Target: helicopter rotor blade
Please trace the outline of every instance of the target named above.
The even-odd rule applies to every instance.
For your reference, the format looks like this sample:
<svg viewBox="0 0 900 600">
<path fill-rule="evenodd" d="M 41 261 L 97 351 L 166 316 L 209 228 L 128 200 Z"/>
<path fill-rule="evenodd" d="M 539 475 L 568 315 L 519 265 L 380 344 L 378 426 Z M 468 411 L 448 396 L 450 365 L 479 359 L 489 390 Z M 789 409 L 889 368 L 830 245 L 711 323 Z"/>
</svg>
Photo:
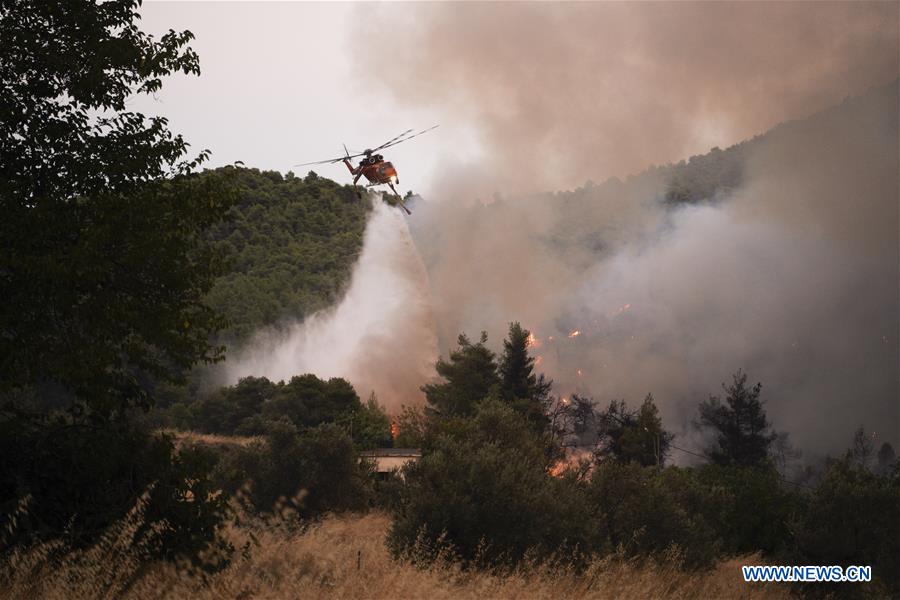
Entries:
<svg viewBox="0 0 900 600">
<path fill-rule="evenodd" d="M 398 144 L 407 141 L 434 129 L 440 125 L 435 125 L 433 126 L 408 136 L 401 139 L 395 139 L 396 141 L 392 140 L 377 148 L 374 150 L 381 150 Z"/>
<path fill-rule="evenodd" d="M 346 160 L 354 158 L 365 155 L 362 153 L 358 153 L 360 154 L 347 155 L 339 157 L 332 159 L 328 159 L 320 161 L 311 162 L 293 165 L 294 167 L 315 165 L 324 164 L 332 164 L 340 162 Z M 346 146 L 345 151 L 346 153 Z"/>
<path fill-rule="evenodd" d="M 398 144 L 423 134 L 439 126 L 438 124 L 413 134 L 409 135 L 414 129 L 409 129 L 389 140 L 383 144 L 373 149 L 361 153 L 349 154 L 344 144 L 345 156 L 336 158 L 293 165 L 295 167 L 316 165 L 323 164 L 332 164 L 370 154 L 378 151 Z"/>
<path fill-rule="evenodd" d="M 373 152 L 386 146 L 392 142 L 401 138 L 413 131 L 411 128 L 405 131 L 372 150 Z"/>
<path fill-rule="evenodd" d="M 332 164 L 340 161 L 344 159 L 344 156 L 336 159 L 331 159 L 320 161 L 311 162 L 292 165 L 294 167 L 307 166 L 325 164 Z"/>
</svg>

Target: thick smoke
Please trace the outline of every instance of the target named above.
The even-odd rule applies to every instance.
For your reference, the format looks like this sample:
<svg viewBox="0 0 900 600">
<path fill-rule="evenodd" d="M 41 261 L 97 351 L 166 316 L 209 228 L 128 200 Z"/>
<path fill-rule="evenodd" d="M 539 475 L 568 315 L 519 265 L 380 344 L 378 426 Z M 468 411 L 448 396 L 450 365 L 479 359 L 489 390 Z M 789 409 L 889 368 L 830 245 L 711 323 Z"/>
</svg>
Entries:
<svg viewBox="0 0 900 600">
<path fill-rule="evenodd" d="M 900 430 L 898 394 L 898 216 L 897 89 L 851 110 L 839 110 L 816 122 L 816 130 L 798 129 L 770 136 L 749 154 L 745 185 L 715 206 L 706 205 L 676 210 L 654 240 L 625 248 L 588 270 L 569 301 L 569 312 L 584 322 L 585 334 L 564 347 L 557 378 L 573 388 L 581 387 L 603 398 L 625 396 L 634 400 L 654 391 L 670 423 L 684 425 L 706 393 L 718 391 L 718 383 L 740 366 L 763 383 L 771 419 L 808 450 L 831 451 L 846 445 L 853 428 L 863 424 L 896 444 Z"/>
<path fill-rule="evenodd" d="M 513 3 L 408 3 L 389 10 L 374 11 L 361 5 L 354 51 L 359 77 L 409 109 L 431 109 L 439 113 L 445 138 L 453 128 L 471 128 L 484 147 L 478 166 L 485 171 L 466 178 L 482 192 L 570 188 L 585 181 L 625 175 L 749 138 L 783 121 L 819 111 L 873 85 L 888 83 L 897 76 L 898 4 L 883 2 L 799 2 Z M 461 180 L 455 171 L 432 187 L 428 197 Z M 446 153 L 467 165 L 474 157 L 460 157 L 455 147 Z"/>
<path fill-rule="evenodd" d="M 672 210 L 659 203 L 667 182 L 659 171 L 576 190 L 565 198 L 520 193 L 624 174 L 757 135 L 781 121 L 807 116 L 898 76 L 898 8 L 896 4 L 538 4 L 415 5 L 403 17 L 391 12 L 392 36 L 362 36 L 361 66 L 402 103 L 432 106 L 447 113 L 446 123 L 470 123 L 481 136 L 486 161 L 475 166 L 464 157 L 449 161 L 411 220 L 413 233 L 428 269 L 441 349 L 445 354 L 458 333 L 486 330 L 497 347 L 509 320 L 518 320 L 538 334 L 542 369 L 556 380 L 558 393 L 582 392 L 604 401 L 622 396 L 633 403 L 653 391 L 669 426 L 686 435 L 697 404 L 740 367 L 763 384 L 771 419 L 809 452 L 840 451 L 861 423 L 896 445 L 900 436 L 898 389 L 898 135 L 896 86 L 806 122 L 782 128 L 746 147 L 742 185 L 707 204 Z M 387 54 L 409 57 L 384 71 L 364 61 Z"/>
<path fill-rule="evenodd" d="M 660 203 L 666 185 L 657 173 L 580 189 L 565 200 L 550 195 L 496 201 L 486 206 L 434 201 L 418 207 L 413 231 L 429 270 L 443 353 L 459 331 L 487 330 L 497 344 L 508 320 L 520 320 L 538 336 L 542 369 L 555 379 L 558 393 L 585 393 L 602 401 L 623 397 L 635 403 L 652 391 L 669 426 L 687 436 L 698 403 L 740 367 L 763 383 L 771 419 L 806 449 L 816 452 L 834 451 L 847 443 L 854 427 L 864 425 L 896 444 L 898 437 L 898 150 L 897 84 L 804 121 L 782 127 L 746 147 L 743 185 L 710 203 L 674 208 Z"/>
<path fill-rule="evenodd" d="M 345 377 L 364 398 L 374 391 L 380 403 L 391 412 L 398 412 L 402 403 L 413 404 L 422 402 L 421 384 L 432 375 L 437 353 L 427 276 L 420 258 L 410 238 L 408 227 L 400 211 L 385 204 L 378 195 L 372 194 L 373 208 L 364 236 L 363 250 L 355 267 L 347 292 L 339 304 L 292 326 L 258 334 L 253 342 L 225 363 L 230 383 L 248 375 L 265 376 L 273 380 L 286 380 L 303 373 L 313 373 L 321 377 Z"/>
</svg>

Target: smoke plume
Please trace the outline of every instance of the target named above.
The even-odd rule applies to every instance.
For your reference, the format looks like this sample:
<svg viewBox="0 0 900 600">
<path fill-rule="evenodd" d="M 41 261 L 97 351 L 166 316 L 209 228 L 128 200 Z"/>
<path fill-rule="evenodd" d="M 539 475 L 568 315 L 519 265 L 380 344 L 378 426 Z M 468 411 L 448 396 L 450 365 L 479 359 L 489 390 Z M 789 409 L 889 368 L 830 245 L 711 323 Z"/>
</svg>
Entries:
<svg viewBox="0 0 900 600">
<path fill-rule="evenodd" d="M 381 405 L 392 412 L 398 412 L 402 403 L 411 404 L 422 401 L 421 383 L 432 376 L 437 353 L 427 278 L 422 262 L 412 243 L 407 225 L 400 211 L 385 204 L 379 195 L 369 194 L 374 206 L 364 236 L 363 248 L 345 295 L 335 307 L 313 315 L 294 325 L 259 333 L 254 340 L 226 363 L 227 377 L 230 383 L 248 375 L 263 376 L 275 381 L 289 379 L 294 375 L 313 373 L 323 378 L 344 377 L 350 381 L 364 400 L 370 392 L 375 392 Z"/>
<path fill-rule="evenodd" d="M 519 320 L 539 337 L 540 368 L 555 379 L 559 393 L 581 392 L 604 402 L 621 396 L 634 403 L 652 391 L 668 426 L 686 436 L 697 405 L 740 367 L 762 383 L 771 419 L 808 451 L 840 451 L 860 423 L 896 445 L 900 436 L 898 397 L 898 104 L 896 83 L 803 122 L 783 126 L 744 147 L 741 185 L 699 205 L 674 209 L 663 204 L 668 172 L 655 170 L 558 195 L 526 194 L 629 173 L 755 136 L 782 121 L 805 117 L 898 77 L 898 6 L 878 3 L 491 4 L 419 5 L 389 16 L 392 36 L 383 36 L 378 16 L 366 16 L 372 35 L 361 32 L 360 70 L 401 105 L 428 106 L 446 114 L 441 125 L 468 124 L 479 134 L 485 158 L 451 157 L 409 222 L 428 271 L 441 352 L 446 354 L 458 333 L 486 330 L 497 348 L 509 321 Z M 367 62 L 387 54 L 408 57 L 385 70 Z"/>
<path fill-rule="evenodd" d="M 373 11 L 367 4 L 359 7 L 356 57 L 359 76 L 408 109 L 432 109 L 440 115 L 444 137 L 454 128 L 471 128 L 484 148 L 478 164 L 490 177 L 474 177 L 504 192 L 570 188 L 585 181 L 625 175 L 749 138 L 785 120 L 812 114 L 874 85 L 887 83 L 897 77 L 898 4 L 878 2 L 809 2 L 504 3 L 410 3 L 392 10 Z M 447 159 L 469 164 L 475 156 L 458 156 L 459 148 L 447 149 Z M 431 196 L 459 178 L 455 172 L 431 188 Z"/>
<path fill-rule="evenodd" d="M 743 159 L 744 184 L 710 202 L 673 209 L 660 202 L 666 182 L 652 172 L 632 180 L 585 187 L 561 198 L 548 195 L 497 201 L 484 205 L 434 201 L 418 207 L 413 231 L 429 270 L 442 348 L 445 353 L 457 332 L 487 330 L 497 344 L 508 320 L 519 320 L 537 335 L 541 369 L 555 379 L 558 393 L 582 392 L 604 402 L 621 396 L 635 403 L 652 391 L 669 426 L 686 435 L 697 404 L 740 367 L 763 382 L 771 419 L 809 451 L 834 451 L 845 445 L 853 428 L 863 424 L 894 444 L 898 437 L 898 192 L 898 97 L 896 84 L 805 121 L 782 127 L 748 146 Z"/>
</svg>

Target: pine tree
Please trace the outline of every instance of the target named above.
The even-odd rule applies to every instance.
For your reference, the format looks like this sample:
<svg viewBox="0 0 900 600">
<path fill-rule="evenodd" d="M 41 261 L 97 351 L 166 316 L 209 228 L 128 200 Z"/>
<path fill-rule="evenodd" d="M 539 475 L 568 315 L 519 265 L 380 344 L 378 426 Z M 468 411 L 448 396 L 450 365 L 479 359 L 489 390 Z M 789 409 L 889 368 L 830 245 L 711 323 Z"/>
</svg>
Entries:
<svg viewBox="0 0 900 600">
<path fill-rule="evenodd" d="M 860 426 L 854 433 L 852 445 L 848 453 L 849 458 L 864 468 L 869 468 L 869 464 L 875 453 L 873 439 L 865 433 L 864 427 Z"/>
<path fill-rule="evenodd" d="M 882 475 L 888 475 L 896 463 L 896 454 L 891 444 L 887 442 L 884 442 L 878 452 L 877 457 L 878 473 Z"/>
<path fill-rule="evenodd" d="M 542 431 L 547 424 L 546 411 L 552 385 L 552 381 L 546 379 L 543 374 L 538 375 L 534 372 L 535 360 L 528 352 L 530 332 L 522 327 L 518 322 L 510 323 L 508 336 L 503 344 L 504 348 L 499 365 L 501 397 L 516 410 L 524 415 L 533 425 L 537 431 Z"/>
<path fill-rule="evenodd" d="M 458 349 L 450 353 L 448 361 L 440 358 L 436 364 L 437 374 L 444 378 L 445 382 L 425 385 L 422 389 L 428 402 L 433 410 L 444 416 L 467 416 L 474 412 L 475 405 L 486 397 L 500 382 L 495 361 L 495 354 L 486 347 L 487 337 L 486 333 L 482 332 L 480 341 L 474 344 L 462 333 L 458 339 Z"/>
<path fill-rule="evenodd" d="M 730 386 L 721 385 L 726 393 L 724 405 L 717 396 L 712 396 L 706 401 L 701 402 L 699 408 L 700 418 L 698 426 L 712 430 L 716 435 L 715 443 L 707 449 L 707 455 L 714 463 L 722 465 L 734 464 L 744 466 L 759 465 L 766 460 L 770 447 L 778 434 L 772 432 L 760 399 L 761 387 L 760 382 L 751 387 L 747 385 L 747 375 L 740 370 L 733 375 L 733 381 Z"/>
<path fill-rule="evenodd" d="M 613 400 L 607 409 L 599 413 L 598 418 L 600 425 L 600 443 L 597 450 L 598 455 L 616 460 L 623 463 L 634 462 L 644 466 L 662 465 L 665 461 L 674 435 L 664 430 L 652 394 L 648 394 L 639 409 L 629 410 L 623 400 Z"/>
</svg>

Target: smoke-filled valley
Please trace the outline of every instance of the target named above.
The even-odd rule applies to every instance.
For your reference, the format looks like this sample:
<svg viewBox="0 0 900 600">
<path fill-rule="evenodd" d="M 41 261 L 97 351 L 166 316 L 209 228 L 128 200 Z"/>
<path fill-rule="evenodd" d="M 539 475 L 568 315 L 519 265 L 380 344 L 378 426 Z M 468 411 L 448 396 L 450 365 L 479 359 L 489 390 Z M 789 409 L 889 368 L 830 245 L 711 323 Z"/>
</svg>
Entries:
<svg viewBox="0 0 900 600">
<path fill-rule="evenodd" d="M 383 15 L 365 15 L 402 33 L 384 38 L 367 27 L 357 31 L 358 77 L 403 107 L 432 106 L 446 121 L 438 133 L 455 139 L 470 127 L 482 150 L 474 155 L 442 150 L 442 167 L 407 218 L 415 247 L 425 264 L 430 294 L 400 255 L 359 262 L 344 303 L 306 321 L 274 354 L 242 355 L 231 373 L 290 374 L 285 365 L 310 365 L 325 376 L 339 372 L 330 366 L 348 343 L 359 349 L 344 370 L 365 396 L 372 389 L 389 409 L 425 402 L 417 387 L 434 376 L 432 338 L 446 357 L 461 334 L 489 333 L 489 346 L 497 351 L 510 321 L 519 321 L 537 337 L 531 350 L 560 395 L 584 394 L 603 404 L 618 397 L 634 403 L 652 392 L 668 425 L 689 445 L 697 402 L 718 392 L 737 368 L 761 383 L 773 423 L 813 455 L 841 450 L 854 429 L 862 424 L 895 445 L 900 439 L 898 380 L 897 86 L 898 24 L 893 7 L 876 3 L 819 5 L 815 23 L 804 26 L 808 5 L 686 4 L 675 6 L 592 4 L 562 7 L 542 4 L 415 6 L 383 23 Z M 296 349 L 312 330 L 332 332 L 331 356 Z M 372 281 L 369 298 L 405 298 L 410 307 L 398 310 L 358 298 L 360 280 Z M 386 55 L 413 56 L 385 73 L 370 60 Z M 370 229 L 370 254 L 380 244 Z"/>
<path fill-rule="evenodd" d="M 739 146 L 692 158 L 689 162 L 570 191 L 473 203 L 462 197 L 421 203 L 411 223 L 429 271 L 442 349 L 445 355 L 457 332 L 487 331 L 496 343 L 510 320 L 518 320 L 533 331 L 541 368 L 556 381 L 558 393 L 584 393 L 602 402 L 621 397 L 636 402 L 652 391 L 667 421 L 687 435 L 696 405 L 739 367 L 763 383 L 769 410 L 777 426 L 791 432 L 803 447 L 818 453 L 838 449 L 857 425 L 865 424 L 890 442 L 898 436 L 898 311 L 897 84 L 893 84 L 806 119 L 790 122 Z"/>
<path fill-rule="evenodd" d="M 165 3 L 19 0 L 0 7 L 0 431 L 0 596 L 53 598 L 282 597 L 737 597 L 900 598 L 900 88 L 900 4 L 893 2 L 764 3 Z"/>
<path fill-rule="evenodd" d="M 764 385 L 763 397 L 776 428 L 790 432 L 796 444 L 813 455 L 839 451 L 857 426 L 871 428 L 882 441 L 898 442 L 898 384 L 897 83 L 803 119 L 789 122 L 747 142 L 672 165 L 563 192 L 475 199 L 454 190 L 410 201 L 415 213 L 407 219 L 377 199 L 344 299 L 298 323 L 265 329 L 226 362 L 230 382 L 249 374 L 284 380 L 301 373 L 347 377 L 363 397 L 373 391 L 390 412 L 425 402 L 419 387 L 434 378 L 435 357 L 454 349 L 457 335 L 488 331 L 490 346 L 497 349 L 510 321 L 519 321 L 536 336 L 531 351 L 561 397 L 576 393 L 604 404 L 619 397 L 635 403 L 652 392 L 665 420 L 685 445 L 696 445 L 692 423 L 699 400 L 720 392 L 720 384 L 739 368 Z"/>
</svg>

